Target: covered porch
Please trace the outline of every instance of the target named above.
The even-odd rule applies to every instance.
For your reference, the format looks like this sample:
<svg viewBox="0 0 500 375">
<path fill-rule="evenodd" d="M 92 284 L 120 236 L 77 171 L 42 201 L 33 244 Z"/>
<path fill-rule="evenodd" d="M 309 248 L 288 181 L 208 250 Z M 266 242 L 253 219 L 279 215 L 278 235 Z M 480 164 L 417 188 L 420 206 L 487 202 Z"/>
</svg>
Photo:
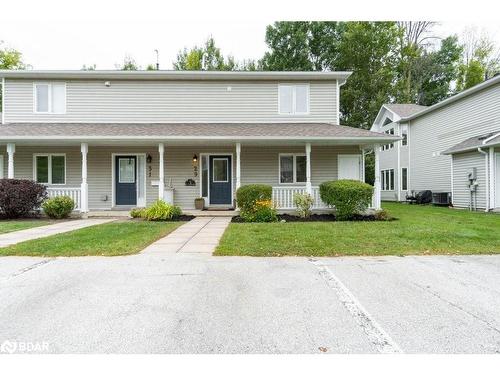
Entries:
<svg viewBox="0 0 500 375">
<path fill-rule="evenodd" d="M 301 136 L 272 135 L 248 136 L 235 134 L 220 136 L 141 135 L 140 130 L 130 135 L 73 135 L 69 131 L 75 128 L 70 124 L 31 124 L 29 130 L 41 126 L 47 130 L 70 133 L 66 135 L 49 134 L 38 136 L 5 135 L 1 138 L 11 137 L 0 148 L 0 171 L 8 178 L 28 178 L 47 185 L 49 196 L 68 195 L 75 201 L 76 209 L 81 212 L 127 210 L 133 207 L 144 207 L 159 198 L 178 205 L 184 210 L 194 210 L 194 199 L 203 197 L 206 208 L 222 210 L 235 209 L 235 191 L 242 185 L 258 183 L 271 185 L 273 189 L 272 199 L 279 210 L 294 210 L 293 197 L 295 193 L 309 193 L 314 199 L 313 210 L 324 210 L 329 208 L 320 199 L 319 184 L 325 181 L 346 178 L 364 180 L 363 150 L 376 148 L 386 136 L 362 130 L 327 124 L 328 129 L 360 132 L 349 136 Z M 379 182 L 377 177 L 372 207 L 379 208 L 380 196 Z M 11 124 L 1 127 L 14 129 L 19 132 L 27 126 Z M 279 124 L 279 130 L 288 127 L 292 130 L 296 129 L 298 124 Z M 232 131 L 247 129 L 244 124 L 233 124 Z M 115 130 L 123 133 L 128 127 L 124 124 L 114 126 Z M 172 130 L 172 126 L 162 125 L 162 131 Z M 312 127 L 314 124 L 301 124 L 302 129 Z M 263 130 L 254 124 L 253 131 Z M 80 129 L 85 133 L 89 124 Z M 4 153 L 6 161 L 4 166 L 3 159 Z"/>
</svg>

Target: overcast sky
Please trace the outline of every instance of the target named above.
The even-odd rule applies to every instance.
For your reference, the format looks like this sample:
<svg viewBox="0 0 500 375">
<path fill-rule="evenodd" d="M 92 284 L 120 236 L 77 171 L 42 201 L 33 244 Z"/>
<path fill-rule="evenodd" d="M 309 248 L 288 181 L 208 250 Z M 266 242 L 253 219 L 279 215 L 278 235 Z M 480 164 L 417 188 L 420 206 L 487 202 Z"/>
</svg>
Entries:
<svg viewBox="0 0 500 375">
<path fill-rule="evenodd" d="M 160 55 L 160 65 L 162 69 L 170 69 L 179 49 L 201 44 L 211 34 L 225 54 L 231 54 L 238 60 L 250 58 L 259 59 L 267 49 L 264 39 L 266 26 L 275 20 L 304 18 L 313 19 L 365 19 L 362 12 L 340 13 L 331 9 L 320 10 L 317 17 L 312 14 L 298 13 L 294 16 L 270 5 L 265 13 L 256 5 L 250 8 L 238 7 L 236 1 L 202 2 L 198 4 L 194 1 L 178 6 L 166 1 L 145 0 L 132 2 L 125 0 L 118 2 L 88 0 L 84 2 L 76 1 L 46 1 L 14 3 L 1 5 L 0 38 L 7 45 L 23 52 L 25 62 L 37 69 L 79 69 L 84 65 L 96 64 L 98 69 L 114 69 L 116 64 L 121 63 L 125 55 L 130 55 L 143 67 L 156 61 L 154 50 L 158 48 Z M 475 27 L 486 32 L 500 44 L 500 21 L 483 17 L 498 14 L 493 8 L 492 13 L 483 12 L 481 19 L 467 14 L 458 15 L 456 20 L 441 21 L 436 30 L 437 35 L 444 36 L 454 33 L 461 34 L 465 27 Z M 418 17 L 412 8 L 411 14 L 399 13 L 399 19 Z M 426 16 L 438 19 L 439 10 Z M 220 9 L 232 10 L 231 16 Z M 207 6 L 207 3 L 220 5 Z"/>
</svg>

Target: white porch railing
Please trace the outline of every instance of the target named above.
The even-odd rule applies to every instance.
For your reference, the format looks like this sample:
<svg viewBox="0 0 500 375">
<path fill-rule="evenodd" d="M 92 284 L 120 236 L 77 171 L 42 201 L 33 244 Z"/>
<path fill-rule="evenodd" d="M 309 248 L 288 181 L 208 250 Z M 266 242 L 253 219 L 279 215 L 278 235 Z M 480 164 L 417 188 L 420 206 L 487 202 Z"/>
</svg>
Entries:
<svg viewBox="0 0 500 375">
<path fill-rule="evenodd" d="M 80 188 L 69 188 L 63 187 L 59 188 L 53 187 L 49 187 L 51 188 L 47 188 L 47 191 L 49 198 L 60 196 L 67 196 L 71 198 L 75 203 L 75 210 L 79 210 L 81 206 L 81 192 Z"/>
<path fill-rule="evenodd" d="M 272 199 L 278 209 L 295 209 L 296 207 L 293 203 L 294 194 L 306 194 L 306 186 L 280 186 L 278 187 L 272 187 Z M 330 208 L 320 199 L 319 187 L 313 185 L 312 190 L 312 197 L 314 198 L 313 209 L 325 209 Z"/>
</svg>

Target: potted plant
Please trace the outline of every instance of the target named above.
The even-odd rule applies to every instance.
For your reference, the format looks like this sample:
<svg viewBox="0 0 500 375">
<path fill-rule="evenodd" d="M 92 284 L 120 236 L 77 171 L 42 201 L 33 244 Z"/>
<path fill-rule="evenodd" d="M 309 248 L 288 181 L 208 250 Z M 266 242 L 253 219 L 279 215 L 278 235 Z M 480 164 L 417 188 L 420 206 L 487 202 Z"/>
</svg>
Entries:
<svg viewBox="0 0 500 375">
<path fill-rule="evenodd" d="M 201 197 L 195 199 L 195 209 L 199 210 L 203 210 L 204 208 L 205 203 L 205 199 Z"/>
</svg>

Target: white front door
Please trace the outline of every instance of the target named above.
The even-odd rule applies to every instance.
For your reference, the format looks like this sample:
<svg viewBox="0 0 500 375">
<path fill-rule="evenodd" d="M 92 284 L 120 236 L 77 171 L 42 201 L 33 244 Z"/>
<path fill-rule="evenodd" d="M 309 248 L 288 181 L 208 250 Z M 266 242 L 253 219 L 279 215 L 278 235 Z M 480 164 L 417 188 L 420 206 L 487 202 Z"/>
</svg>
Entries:
<svg viewBox="0 0 500 375">
<path fill-rule="evenodd" d="M 338 179 L 344 179 L 361 180 L 361 155 L 338 155 Z"/>
<path fill-rule="evenodd" d="M 495 153 L 495 181 L 495 208 L 500 208 L 500 153 Z"/>
</svg>

